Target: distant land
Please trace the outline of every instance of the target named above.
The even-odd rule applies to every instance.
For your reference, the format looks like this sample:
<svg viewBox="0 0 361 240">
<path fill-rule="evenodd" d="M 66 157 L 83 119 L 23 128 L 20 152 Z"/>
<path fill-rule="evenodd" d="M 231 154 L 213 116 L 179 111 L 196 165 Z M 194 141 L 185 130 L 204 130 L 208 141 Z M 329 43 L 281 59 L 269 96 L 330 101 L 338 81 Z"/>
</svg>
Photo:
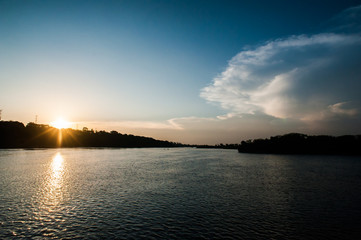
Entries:
<svg viewBox="0 0 361 240">
<path fill-rule="evenodd" d="M 161 147 L 184 147 L 184 144 L 158 140 L 148 137 L 130 135 L 126 134 L 122 134 L 115 131 L 108 132 L 104 131 L 96 131 L 85 128 L 82 130 L 77 130 L 69 128 L 65 129 L 59 129 L 43 124 L 28 123 L 26 126 L 22 123 L 17 121 L 0 121 L 0 148 L 45 148 L 68 147 L 116 147 L 120 148 Z"/>
<path fill-rule="evenodd" d="M 237 149 L 241 153 L 300 154 L 361 155 L 361 135 L 347 135 L 338 137 L 325 135 L 311 136 L 299 133 L 291 133 L 263 139 L 250 139 L 237 144 L 198 145 L 190 145 L 155 139 L 148 137 L 123 134 L 116 131 L 95 131 L 84 127 L 82 131 L 70 128 L 64 129 L 58 129 L 49 125 L 30 122 L 26 126 L 22 123 L 17 121 L 0 121 L 0 148 L 54 148 L 63 147 L 67 148 L 78 147 L 98 147 L 131 148 L 164 147 L 168 148 L 177 147 L 217 148 L 220 149 Z"/>
<path fill-rule="evenodd" d="M 274 136 L 267 139 L 259 139 L 242 141 L 237 150 L 242 153 L 260 153 L 283 154 L 318 154 L 341 155 L 361 155 L 361 135 L 348 135 L 336 137 L 323 135 L 315 136 L 310 136 L 298 133 L 291 133 L 281 136 Z"/>
</svg>

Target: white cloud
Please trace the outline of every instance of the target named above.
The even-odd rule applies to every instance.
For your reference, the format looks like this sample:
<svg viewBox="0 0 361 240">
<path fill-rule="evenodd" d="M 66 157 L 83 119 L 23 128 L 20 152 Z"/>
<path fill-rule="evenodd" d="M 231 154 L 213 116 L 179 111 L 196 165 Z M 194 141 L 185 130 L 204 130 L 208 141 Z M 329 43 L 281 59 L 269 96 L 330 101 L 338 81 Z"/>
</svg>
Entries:
<svg viewBox="0 0 361 240">
<path fill-rule="evenodd" d="M 281 134 L 288 131 L 297 131 L 312 134 L 359 134 L 361 130 L 361 116 L 360 112 L 361 106 L 361 5 L 345 10 L 329 22 L 328 32 L 308 36 L 304 35 L 295 36 L 269 41 L 255 47 L 249 47 L 240 52 L 230 60 L 225 70 L 218 76 L 214 78 L 210 85 L 201 90 L 200 96 L 209 102 L 218 104 L 229 112 L 225 115 L 217 117 L 220 124 L 226 124 L 241 136 L 257 137 L 258 133 L 262 132 L 263 136 L 271 134 Z"/>
<path fill-rule="evenodd" d="M 306 122 L 323 121 L 339 119 L 345 118 L 352 118 L 357 117 L 358 113 L 359 115 L 359 110 L 349 102 L 340 102 L 328 106 L 326 109 L 320 112 L 315 113 L 307 115 L 306 115 L 301 119 Z"/>
<path fill-rule="evenodd" d="M 310 36 L 295 36 L 268 42 L 254 49 L 244 50 L 231 59 L 226 70 L 213 80 L 212 84 L 201 90 L 201 96 L 210 102 L 218 103 L 225 109 L 234 114 L 256 114 L 260 112 L 275 117 L 284 119 L 288 118 L 298 120 L 304 119 L 306 115 L 312 115 L 327 110 L 334 102 L 351 101 L 360 101 L 359 93 L 355 89 L 361 90 L 361 39 L 359 35 L 347 35 L 327 33 Z M 336 109 L 336 104 L 332 109 Z"/>
<path fill-rule="evenodd" d="M 358 113 L 357 109 L 349 108 L 347 108 L 347 102 L 341 102 L 329 106 L 330 112 L 331 112 L 338 115 L 343 115 L 354 116 Z"/>
</svg>

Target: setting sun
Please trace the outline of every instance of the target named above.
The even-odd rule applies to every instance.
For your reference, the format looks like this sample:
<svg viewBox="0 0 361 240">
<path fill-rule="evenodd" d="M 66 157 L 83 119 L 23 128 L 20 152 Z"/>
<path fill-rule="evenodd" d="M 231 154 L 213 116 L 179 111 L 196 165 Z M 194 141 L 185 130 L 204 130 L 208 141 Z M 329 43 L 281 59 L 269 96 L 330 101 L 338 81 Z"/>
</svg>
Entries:
<svg viewBox="0 0 361 240">
<path fill-rule="evenodd" d="M 59 129 L 69 128 L 71 124 L 71 123 L 61 118 L 57 119 L 57 120 L 50 123 L 51 126 Z"/>
</svg>

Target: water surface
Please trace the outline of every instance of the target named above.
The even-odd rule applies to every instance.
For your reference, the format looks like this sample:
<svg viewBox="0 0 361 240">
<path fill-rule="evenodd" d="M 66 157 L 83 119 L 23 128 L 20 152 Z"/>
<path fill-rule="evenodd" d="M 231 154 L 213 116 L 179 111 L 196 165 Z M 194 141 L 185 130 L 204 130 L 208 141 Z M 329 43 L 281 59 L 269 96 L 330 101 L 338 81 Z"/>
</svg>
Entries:
<svg viewBox="0 0 361 240">
<path fill-rule="evenodd" d="M 361 234 L 361 157 L 317 156 L 263 155 L 241 154 L 234 150 L 177 148 L 175 149 L 60 149 L 38 150 L 0 150 L 0 239 L 9 239 L 23 237 L 36 239 L 51 238 L 62 238 L 97 239 L 101 238 L 134 239 L 280 239 L 354 239 Z"/>
</svg>

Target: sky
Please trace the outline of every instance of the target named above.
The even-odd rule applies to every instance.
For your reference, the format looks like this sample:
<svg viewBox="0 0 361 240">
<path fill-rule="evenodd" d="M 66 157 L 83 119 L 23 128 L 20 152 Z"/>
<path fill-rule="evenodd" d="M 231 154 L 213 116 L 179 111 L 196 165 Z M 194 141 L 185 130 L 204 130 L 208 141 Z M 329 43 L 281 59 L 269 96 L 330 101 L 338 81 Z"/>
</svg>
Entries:
<svg viewBox="0 0 361 240">
<path fill-rule="evenodd" d="M 207 1 L 43 1 L 0 0 L 0 105 L 2 120 L 16 120 L 24 123 L 33 122 L 48 124 L 60 117 L 71 122 L 73 128 L 90 128 L 151 137 L 164 140 L 192 144 L 238 143 L 245 139 L 265 137 L 293 132 L 336 135 L 361 134 L 361 1 Z"/>
</svg>

